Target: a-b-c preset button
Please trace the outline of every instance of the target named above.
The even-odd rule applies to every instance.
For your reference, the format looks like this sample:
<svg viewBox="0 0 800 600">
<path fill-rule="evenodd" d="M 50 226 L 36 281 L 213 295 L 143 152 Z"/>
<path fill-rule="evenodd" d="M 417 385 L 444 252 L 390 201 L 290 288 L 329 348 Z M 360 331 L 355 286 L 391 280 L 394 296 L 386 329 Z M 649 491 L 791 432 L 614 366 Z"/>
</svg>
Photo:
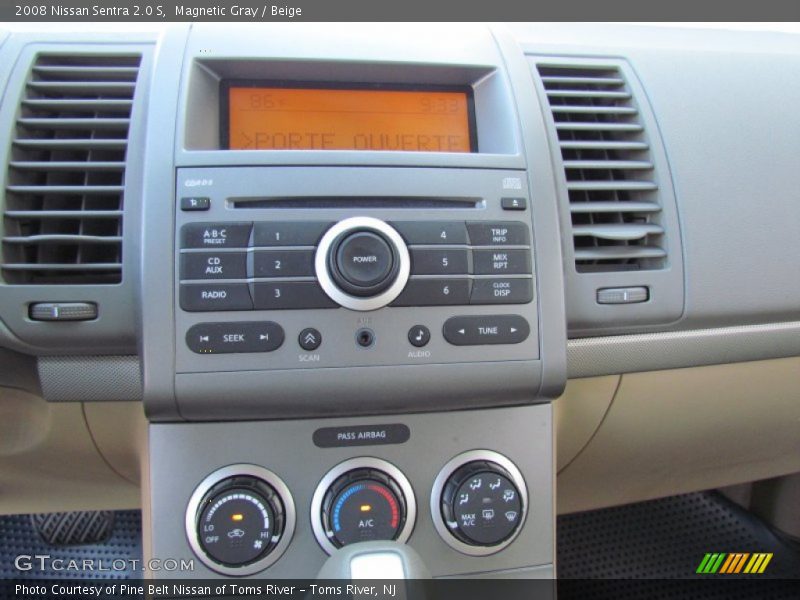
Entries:
<svg viewBox="0 0 800 600">
<path fill-rule="evenodd" d="M 184 225 L 181 229 L 181 248 L 206 248 L 210 249 L 229 248 L 246 248 L 249 243 L 250 234 L 252 229 L 252 222 L 221 222 L 219 223 L 192 223 Z"/>
</svg>

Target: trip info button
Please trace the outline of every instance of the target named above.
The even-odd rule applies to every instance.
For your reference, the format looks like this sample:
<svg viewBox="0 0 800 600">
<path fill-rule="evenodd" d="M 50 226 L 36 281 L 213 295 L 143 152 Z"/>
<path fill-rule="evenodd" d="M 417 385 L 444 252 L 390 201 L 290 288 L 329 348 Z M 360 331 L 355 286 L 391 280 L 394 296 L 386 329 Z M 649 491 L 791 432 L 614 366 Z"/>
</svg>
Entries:
<svg viewBox="0 0 800 600">
<path fill-rule="evenodd" d="M 285 336 L 282 327 L 274 321 L 255 322 L 202 323 L 193 326 L 187 331 L 186 342 L 189 349 L 198 354 L 239 353 L 270 352 L 276 350 L 282 345 Z"/>
<path fill-rule="evenodd" d="M 482 315 L 480 316 L 461 316 L 448 319 L 443 325 L 443 335 L 448 342 L 457 346 L 496 344 L 517 344 L 525 340 L 530 335 L 530 328 L 528 322 L 522 317 L 518 315 Z"/>
</svg>

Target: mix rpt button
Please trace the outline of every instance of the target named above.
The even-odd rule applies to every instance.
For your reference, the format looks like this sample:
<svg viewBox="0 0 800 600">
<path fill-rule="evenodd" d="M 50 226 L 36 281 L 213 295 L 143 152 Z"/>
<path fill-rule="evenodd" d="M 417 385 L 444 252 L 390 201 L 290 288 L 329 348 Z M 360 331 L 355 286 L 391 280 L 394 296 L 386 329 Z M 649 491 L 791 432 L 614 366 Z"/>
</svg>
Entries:
<svg viewBox="0 0 800 600">
<path fill-rule="evenodd" d="M 528 323 L 521 315 L 481 315 L 479 316 L 466 316 L 452 317 L 445 322 L 443 328 L 443 335 L 448 342 L 454 345 L 460 346 L 494 344 L 514 344 L 523 342 L 530 335 L 530 327 Z"/>
<path fill-rule="evenodd" d="M 233 353 L 270 352 L 280 347 L 284 340 L 284 332 L 281 326 L 274 322 L 266 321 L 262 322 L 245 322 L 203 323 L 192 326 L 187 332 L 186 337 L 187 346 L 195 353 L 204 354 Z"/>
</svg>

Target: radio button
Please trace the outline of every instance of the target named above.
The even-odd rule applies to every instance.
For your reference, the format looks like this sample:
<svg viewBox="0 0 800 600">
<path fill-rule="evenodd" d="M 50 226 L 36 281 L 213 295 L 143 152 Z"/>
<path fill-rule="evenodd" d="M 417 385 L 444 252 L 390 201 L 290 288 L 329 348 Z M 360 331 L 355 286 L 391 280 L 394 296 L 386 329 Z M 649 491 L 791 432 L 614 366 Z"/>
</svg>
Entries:
<svg viewBox="0 0 800 600">
<path fill-rule="evenodd" d="M 186 342 L 189 349 L 196 353 L 203 354 L 234 353 L 269 352 L 278 349 L 284 341 L 284 331 L 277 323 L 269 321 L 257 322 L 203 323 L 192 326 L 186 333 Z"/>
<path fill-rule="evenodd" d="M 422 306 L 445 305 L 464 305 L 469 303 L 470 283 L 468 279 L 455 278 L 447 279 L 437 279 L 433 278 L 417 279 L 411 278 L 400 295 L 391 306 Z"/>
<path fill-rule="evenodd" d="M 223 223 L 192 223 L 184 225 L 181 229 L 181 248 L 207 248 L 211 249 L 224 248 L 244 248 L 248 246 L 252 223 L 238 222 Z"/>
<path fill-rule="evenodd" d="M 331 222 L 304 221 L 282 222 L 263 221 L 254 223 L 254 246 L 316 246 L 323 234 L 330 226 Z"/>
<path fill-rule="evenodd" d="M 452 317 L 445 322 L 443 328 L 443 337 L 451 344 L 459 346 L 493 344 L 514 344 L 523 342 L 530 335 L 530 328 L 528 322 L 522 317 L 518 315 L 484 315 L 480 316 L 468 316 Z"/>
<path fill-rule="evenodd" d="M 518 222 L 468 222 L 467 226 L 469 234 L 470 244 L 478 246 L 494 246 L 529 245 L 528 227 L 524 223 Z"/>
<path fill-rule="evenodd" d="M 473 250 L 473 273 L 483 275 L 488 274 L 495 275 L 518 274 L 531 274 L 531 259 L 529 250 L 483 249 L 485 250 Z"/>
<path fill-rule="evenodd" d="M 335 308 L 339 306 L 327 296 L 316 282 L 255 282 L 254 287 L 254 305 L 257 310 L 302 309 L 323 308 Z"/>
<path fill-rule="evenodd" d="M 473 284 L 470 304 L 523 304 L 532 301 L 532 280 L 528 278 L 492 278 L 488 279 L 475 279 Z"/>
<path fill-rule="evenodd" d="M 247 310 L 252 310 L 253 305 L 247 283 L 217 284 L 180 284 L 180 305 L 183 310 L 191 312 Z"/>
<path fill-rule="evenodd" d="M 247 277 L 246 270 L 246 252 L 222 252 L 218 253 L 202 252 L 181 254 L 180 269 L 180 279 L 243 279 Z"/>
<path fill-rule="evenodd" d="M 314 275 L 314 250 L 266 250 L 254 252 L 254 277 L 258 278 L 267 277 L 302 277 Z"/>
<path fill-rule="evenodd" d="M 467 234 L 464 222 L 432 222 L 422 221 L 412 222 L 395 222 L 390 224 L 398 230 L 408 244 L 413 245 L 443 244 L 458 245 L 467 245 Z"/>
<path fill-rule="evenodd" d="M 443 275 L 468 274 L 468 255 L 469 251 L 466 249 L 430 249 L 410 248 L 411 262 L 411 275 L 417 275 L 421 274 L 428 275 Z"/>
</svg>

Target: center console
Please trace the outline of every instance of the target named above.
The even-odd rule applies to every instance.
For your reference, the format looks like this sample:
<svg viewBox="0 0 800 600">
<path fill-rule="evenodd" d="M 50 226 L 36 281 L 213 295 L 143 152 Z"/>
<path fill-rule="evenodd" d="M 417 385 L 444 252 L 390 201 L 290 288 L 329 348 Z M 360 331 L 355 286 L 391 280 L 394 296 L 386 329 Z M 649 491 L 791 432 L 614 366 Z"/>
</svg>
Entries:
<svg viewBox="0 0 800 600">
<path fill-rule="evenodd" d="M 145 404 L 151 421 L 148 506 L 145 513 L 152 557 L 195 560 L 194 577 L 312 577 L 338 549 L 365 541 L 390 540 L 412 546 L 433 576 L 554 576 L 553 438 L 550 400 L 564 386 L 563 309 L 558 225 L 544 131 L 528 67 L 500 33 L 470 26 L 470 46 L 444 45 L 434 35 L 408 44 L 390 36 L 366 55 L 357 41 L 328 30 L 322 35 L 331 56 L 305 56 L 312 37 L 284 38 L 241 26 L 241 36 L 221 38 L 213 26 L 195 26 L 173 50 L 182 72 L 171 170 L 154 163 L 145 187 L 152 191 L 168 172 L 172 185 L 162 204 L 149 206 L 143 263 L 154 268 L 143 283 Z"/>
</svg>

